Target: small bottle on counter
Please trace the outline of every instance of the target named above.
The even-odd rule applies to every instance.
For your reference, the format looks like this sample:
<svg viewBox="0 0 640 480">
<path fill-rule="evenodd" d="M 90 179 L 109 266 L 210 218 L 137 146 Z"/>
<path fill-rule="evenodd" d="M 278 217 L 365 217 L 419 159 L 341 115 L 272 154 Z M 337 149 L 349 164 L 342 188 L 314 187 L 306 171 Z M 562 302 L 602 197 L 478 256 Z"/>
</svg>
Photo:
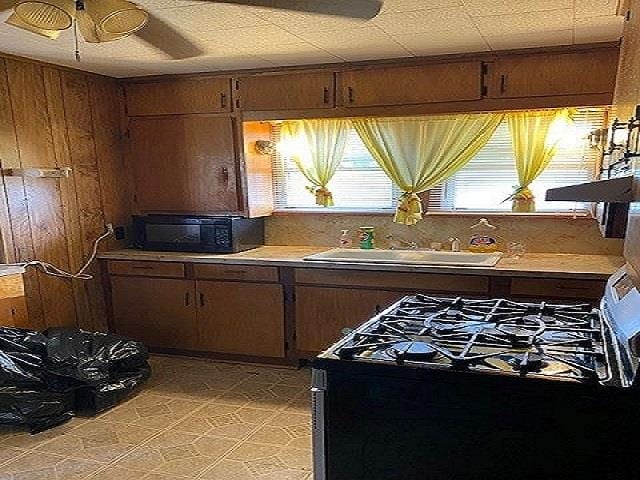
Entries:
<svg viewBox="0 0 640 480">
<path fill-rule="evenodd" d="M 341 230 L 341 235 L 339 239 L 339 247 L 342 248 L 351 248 L 352 246 L 352 240 L 349 234 L 349 230 Z"/>
<path fill-rule="evenodd" d="M 497 251 L 497 242 L 495 234 L 496 227 L 490 224 L 486 218 L 481 218 L 479 222 L 471 227 L 472 232 L 469 243 L 469 251 L 477 253 L 489 253 Z"/>
<path fill-rule="evenodd" d="M 375 249 L 375 228 L 368 226 L 363 226 L 359 228 L 359 245 L 361 249 Z"/>
</svg>

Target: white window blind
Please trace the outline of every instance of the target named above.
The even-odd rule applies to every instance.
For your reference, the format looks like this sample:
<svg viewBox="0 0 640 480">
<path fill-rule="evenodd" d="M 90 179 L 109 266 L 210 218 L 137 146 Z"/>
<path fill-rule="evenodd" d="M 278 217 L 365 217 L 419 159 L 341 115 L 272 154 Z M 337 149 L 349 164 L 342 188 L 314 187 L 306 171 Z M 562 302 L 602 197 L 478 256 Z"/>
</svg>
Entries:
<svg viewBox="0 0 640 480">
<path fill-rule="evenodd" d="M 344 158 L 329 186 L 334 198 L 335 206 L 327 208 L 316 206 L 314 197 L 307 188 L 310 184 L 298 169 L 292 160 L 277 153 L 273 156 L 274 188 L 277 209 L 316 209 L 320 211 L 355 210 L 394 209 L 401 192 L 397 189 L 371 156 L 355 131 L 351 130 L 349 135 Z M 430 191 L 427 209 L 435 211 L 508 211 L 511 207 L 510 202 L 503 202 L 513 191 L 513 187 L 518 183 L 508 126 L 504 121 L 488 143 L 461 171 L 446 182 Z M 547 212 L 582 210 L 588 207 L 582 203 L 544 202 L 545 189 L 588 181 L 593 178 L 598 160 L 598 150 L 588 148 L 587 134 L 591 131 L 605 126 L 606 112 L 604 107 L 578 108 L 575 118 L 575 128 L 562 144 L 546 170 L 532 185 L 538 211 Z M 272 126 L 272 140 L 278 143 L 280 136 L 280 125 L 275 122 Z"/>
<path fill-rule="evenodd" d="M 298 169 L 291 158 L 286 158 L 277 152 L 274 156 L 274 189 L 276 201 L 276 209 L 309 208 L 316 208 L 320 210 L 355 209 L 369 210 L 374 209 L 391 209 L 395 207 L 396 199 L 400 194 L 366 149 L 355 130 L 350 130 L 344 157 L 335 175 L 329 184 L 329 188 L 333 195 L 335 207 L 326 208 L 315 205 L 315 197 L 307 189 L 311 184 Z M 272 140 L 278 143 L 280 136 L 280 124 L 272 124 Z"/>
<path fill-rule="evenodd" d="M 518 182 L 510 135 L 506 120 L 504 121 L 484 148 L 459 172 L 437 189 L 432 190 L 429 201 L 430 210 L 451 211 L 491 211 L 510 210 L 511 206 L 510 202 L 503 202 L 513 191 Z M 536 210 L 542 212 L 582 210 L 588 208 L 584 203 L 564 202 L 545 202 L 544 197 L 547 189 L 573 184 L 587 182 L 593 179 L 597 167 L 599 153 L 597 149 L 590 149 L 587 136 L 592 130 L 605 127 L 605 108 L 579 108 L 574 117 L 575 126 L 562 142 L 556 154 L 545 171 L 533 183 L 531 188 L 536 198 Z"/>
</svg>

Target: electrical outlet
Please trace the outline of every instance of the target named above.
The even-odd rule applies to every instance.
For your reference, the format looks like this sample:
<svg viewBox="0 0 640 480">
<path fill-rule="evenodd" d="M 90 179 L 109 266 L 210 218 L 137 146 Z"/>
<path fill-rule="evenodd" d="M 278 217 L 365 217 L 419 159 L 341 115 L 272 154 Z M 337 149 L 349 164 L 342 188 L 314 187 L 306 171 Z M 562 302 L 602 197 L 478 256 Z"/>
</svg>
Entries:
<svg viewBox="0 0 640 480">
<path fill-rule="evenodd" d="M 124 226 L 118 226 L 114 228 L 115 239 L 118 240 L 125 240 L 126 238 L 126 231 Z"/>
<path fill-rule="evenodd" d="M 105 225 L 107 232 L 108 232 L 112 234 L 114 233 L 114 227 L 112 223 L 108 223 Z"/>
</svg>

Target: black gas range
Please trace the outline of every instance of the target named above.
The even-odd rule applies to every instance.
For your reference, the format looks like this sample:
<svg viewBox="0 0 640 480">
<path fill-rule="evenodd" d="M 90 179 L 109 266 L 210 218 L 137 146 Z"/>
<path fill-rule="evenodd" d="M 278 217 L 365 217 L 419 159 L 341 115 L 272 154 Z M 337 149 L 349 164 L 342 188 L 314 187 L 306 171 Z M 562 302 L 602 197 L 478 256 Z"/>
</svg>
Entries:
<svg viewBox="0 0 640 480">
<path fill-rule="evenodd" d="M 485 300 L 414 295 L 405 297 L 340 340 L 315 360 L 313 374 L 315 480 L 401 480 L 562 479 L 623 479 L 640 477 L 640 453 L 636 453 L 634 440 L 640 430 L 640 394 L 635 386 L 640 348 L 640 295 L 624 268 L 611 278 L 599 310 L 587 304 L 520 303 L 502 299 Z"/>
</svg>

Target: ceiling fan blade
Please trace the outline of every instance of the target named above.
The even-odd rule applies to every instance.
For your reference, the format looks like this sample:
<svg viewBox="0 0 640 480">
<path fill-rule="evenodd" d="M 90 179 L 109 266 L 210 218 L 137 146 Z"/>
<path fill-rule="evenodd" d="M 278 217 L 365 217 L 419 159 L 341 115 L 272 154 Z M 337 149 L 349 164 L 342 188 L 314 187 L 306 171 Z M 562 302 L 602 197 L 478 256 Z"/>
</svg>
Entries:
<svg viewBox="0 0 640 480">
<path fill-rule="evenodd" d="M 11 9 L 15 6 L 16 0 L 0 0 L 0 12 Z"/>
<path fill-rule="evenodd" d="M 197 0 L 201 1 L 262 7 L 276 9 L 288 10 L 326 15 L 365 19 L 373 19 L 380 11 L 383 4 L 382 0 Z"/>
<path fill-rule="evenodd" d="M 46 37 L 50 39 L 57 39 L 62 31 L 58 30 L 49 30 L 37 28 L 32 26 L 25 22 L 17 15 L 14 12 L 6 21 L 6 23 L 14 27 L 34 33 Z"/>
<path fill-rule="evenodd" d="M 149 12 L 149 17 L 147 25 L 133 34 L 152 46 L 162 51 L 174 59 L 183 59 L 195 57 L 202 55 L 205 51 L 186 38 L 173 27 Z"/>
</svg>

